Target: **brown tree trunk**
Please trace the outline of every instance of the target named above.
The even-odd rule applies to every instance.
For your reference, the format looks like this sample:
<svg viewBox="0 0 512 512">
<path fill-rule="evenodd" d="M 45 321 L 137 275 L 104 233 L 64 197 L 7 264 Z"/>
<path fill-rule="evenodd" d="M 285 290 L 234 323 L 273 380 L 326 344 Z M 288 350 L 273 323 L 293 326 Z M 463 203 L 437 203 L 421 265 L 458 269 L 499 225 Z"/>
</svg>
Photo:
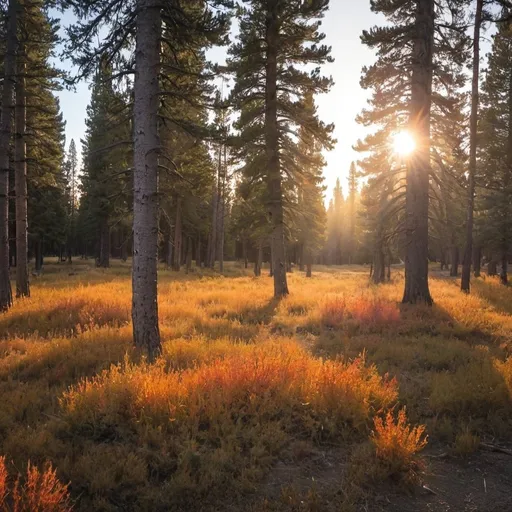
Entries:
<svg viewBox="0 0 512 512">
<path fill-rule="evenodd" d="M 376 248 L 374 253 L 373 266 L 373 271 L 372 280 L 375 284 L 379 284 L 384 283 L 385 279 L 385 272 L 386 268 L 385 263 L 385 257 L 384 252 L 380 246 Z"/>
<path fill-rule="evenodd" d="M 212 197 L 212 223 L 210 236 L 209 240 L 208 263 L 208 267 L 214 270 L 215 264 L 217 245 L 217 232 L 218 210 L 218 202 L 217 185 L 215 185 Z"/>
<path fill-rule="evenodd" d="M 495 260 L 493 259 L 492 259 L 488 262 L 487 271 L 487 275 L 490 276 L 496 276 L 497 274 L 497 264 Z"/>
<path fill-rule="evenodd" d="M 109 268 L 110 264 L 110 228 L 109 223 L 107 217 L 103 217 L 100 222 L 100 240 L 99 263 L 99 267 L 104 268 Z"/>
<path fill-rule="evenodd" d="M 39 235 L 38 237 L 35 246 L 35 271 L 38 275 L 41 273 L 43 264 L 43 243 L 42 239 Z"/>
<path fill-rule="evenodd" d="M 255 263 L 255 275 L 257 276 L 261 276 L 261 272 L 263 259 L 263 245 L 261 241 L 260 240 L 258 244 L 258 248 L 257 257 Z"/>
<path fill-rule="evenodd" d="M 244 262 L 244 268 L 247 269 L 248 267 L 247 247 L 247 240 L 244 236 L 242 243 L 242 246 Z"/>
<path fill-rule="evenodd" d="M 447 265 L 446 260 L 446 251 L 443 247 L 441 251 L 440 262 L 440 270 L 444 270 L 445 269 Z"/>
<path fill-rule="evenodd" d="M 506 285 L 508 285 L 508 251 L 504 248 L 501 261 L 502 263 L 500 275 L 500 280 L 501 284 Z"/>
<path fill-rule="evenodd" d="M 9 224 L 8 220 L 9 208 L 9 149 L 12 125 L 12 115 L 14 108 L 13 96 L 16 80 L 16 62 L 18 46 L 17 31 L 17 24 L 18 4 L 16 0 L 9 0 L 6 29 L 7 28 L 1 103 L 0 148 L 0 311 L 7 311 L 12 306 L 12 293 L 9 272 Z"/>
<path fill-rule="evenodd" d="M 133 189 L 134 195 L 132 297 L 132 313 L 134 342 L 136 346 L 147 351 L 150 360 L 154 360 L 161 351 L 161 345 L 158 318 L 157 285 L 158 235 L 158 149 L 160 145 L 158 130 L 158 120 L 161 22 L 160 3 L 156 0 L 137 0 L 134 94 L 134 156 Z"/>
<path fill-rule="evenodd" d="M 174 253 L 173 270 L 180 271 L 181 266 L 182 254 L 182 236 L 183 238 L 182 229 L 182 215 L 181 208 L 182 202 L 181 198 L 177 198 L 176 214 L 176 218 L 174 234 Z"/>
<path fill-rule="evenodd" d="M 310 278 L 311 276 L 312 278 L 312 253 L 309 249 L 305 251 L 306 265 L 306 277 Z"/>
<path fill-rule="evenodd" d="M 173 268 L 173 250 L 172 229 L 170 225 L 169 227 L 169 231 L 166 237 L 166 258 L 165 262 L 166 266 L 169 270 Z"/>
<path fill-rule="evenodd" d="M 480 277 L 481 273 L 481 247 L 478 245 L 473 245 L 473 263 L 474 277 L 476 278 Z"/>
<path fill-rule="evenodd" d="M 271 230 L 274 289 L 274 296 L 278 298 L 289 294 L 286 273 L 284 219 L 279 147 L 279 136 L 277 114 L 277 56 L 279 43 L 278 2 L 268 2 L 266 21 L 266 83 L 265 114 L 265 142 L 267 161 L 267 183 L 269 203 L 268 213 L 271 225 Z"/>
<path fill-rule="evenodd" d="M 201 237 L 202 236 L 198 235 L 196 240 L 196 244 L 195 261 L 196 267 L 201 267 Z"/>
<path fill-rule="evenodd" d="M 461 282 L 461 290 L 466 293 L 470 293 L 470 275 L 473 245 L 474 206 L 475 190 L 475 180 L 477 161 L 477 129 L 479 98 L 479 86 L 480 46 L 480 33 L 484 0 L 477 0 L 475 18 L 473 42 L 472 99 L 471 104 L 470 127 L 470 151 L 468 183 L 468 196 L 466 226 L 466 241 L 463 258 Z"/>
<path fill-rule="evenodd" d="M 192 253 L 193 255 L 192 246 L 192 239 L 191 237 L 187 237 L 187 243 L 186 264 L 186 274 L 189 274 L 192 264 Z"/>
<path fill-rule="evenodd" d="M 459 254 L 459 250 L 457 245 L 452 245 L 450 251 L 451 251 L 450 262 L 450 276 L 454 277 L 458 276 Z"/>
<path fill-rule="evenodd" d="M 304 271 L 304 263 L 305 253 L 304 246 L 303 242 L 300 246 L 299 253 L 299 271 Z"/>
<path fill-rule="evenodd" d="M 16 86 L 15 132 L 15 187 L 16 201 L 15 205 L 16 217 L 16 297 L 26 297 L 30 296 L 29 278 L 28 269 L 28 255 L 27 232 L 28 221 L 27 216 L 27 177 L 26 154 L 26 142 L 25 138 L 26 124 L 26 105 L 25 76 L 26 65 L 24 61 L 20 68 L 21 73 L 18 75 Z M 20 55 L 23 56 L 23 48 L 20 48 Z"/>
<path fill-rule="evenodd" d="M 430 294 L 428 282 L 428 219 L 430 160 L 430 121 L 434 27 L 434 0 L 417 0 L 415 31 L 416 35 L 413 46 L 410 109 L 410 128 L 417 141 L 417 147 L 408 162 L 406 174 L 406 241 L 404 303 L 416 303 L 421 302 L 431 305 L 433 302 Z"/>
</svg>

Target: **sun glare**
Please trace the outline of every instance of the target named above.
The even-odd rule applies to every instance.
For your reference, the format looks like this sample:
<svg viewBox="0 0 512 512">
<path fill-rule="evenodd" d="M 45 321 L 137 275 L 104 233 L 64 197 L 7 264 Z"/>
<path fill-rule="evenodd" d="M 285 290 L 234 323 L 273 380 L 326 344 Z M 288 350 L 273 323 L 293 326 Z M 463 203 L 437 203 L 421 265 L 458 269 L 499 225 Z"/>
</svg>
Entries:
<svg viewBox="0 0 512 512">
<path fill-rule="evenodd" d="M 402 156 L 406 156 L 410 154 L 415 150 L 416 146 L 415 140 L 409 132 L 405 131 L 401 131 L 394 135 L 393 140 L 393 146 L 394 152 Z"/>
</svg>

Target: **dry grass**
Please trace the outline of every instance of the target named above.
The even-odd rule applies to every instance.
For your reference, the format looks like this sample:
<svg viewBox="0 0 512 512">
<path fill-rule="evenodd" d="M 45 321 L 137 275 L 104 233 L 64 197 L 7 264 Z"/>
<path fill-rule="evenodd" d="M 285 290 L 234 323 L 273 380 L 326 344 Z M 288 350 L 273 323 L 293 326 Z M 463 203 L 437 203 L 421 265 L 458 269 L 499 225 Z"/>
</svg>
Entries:
<svg viewBox="0 0 512 512">
<path fill-rule="evenodd" d="M 350 451 L 354 446 L 353 469 L 339 477 L 340 486 L 363 479 L 366 466 L 377 451 L 380 468 L 385 458 L 388 474 L 417 469 L 416 453 L 423 443 L 422 428 L 413 425 L 426 424 L 430 439 L 447 443 L 454 453 L 463 454 L 478 448 L 477 440 L 490 436 L 509 440 L 512 423 L 512 359 L 508 359 L 512 339 L 511 290 L 500 287 L 494 279 L 476 280 L 472 296 L 462 296 L 453 280 L 432 279 L 431 290 L 437 304 L 432 308 L 399 305 L 403 283 L 397 272 L 392 283 L 376 287 L 369 284 L 366 269 L 320 268 L 310 280 L 296 272 L 290 275 L 291 295 L 279 302 L 272 300 L 272 281 L 265 275 L 256 279 L 237 266 L 228 265 L 226 278 L 198 269 L 188 276 L 161 270 L 159 308 L 164 353 L 156 365 L 148 366 L 131 347 L 129 265 L 117 264 L 106 272 L 94 268 L 84 261 L 72 266 L 51 264 L 32 284 L 33 295 L 0 317 L 0 451 L 22 468 L 31 460 L 40 466 L 51 459 L 62 481 L 71 481 L 70 490 L 79 510 L 195 510 L 207 495 L 212 506 L 256 491 L 276 460 L 292 443 L 342 443 Z M 396 419 L 388 414 L 396 405 L 406 405 L 410 424 L 399 414 Z M 315 490 L 307 500 L 317 501 Z"/>
<path fill-rule="evenodd" d="M 372 441 L 375 446 L 377 457 L 386 463 L 389 468 L 389 472 L 391 475 L 408 473 L 415 462 L 414 456 L 426 446 L 427 441 L 424 424 L 413 428 L 407 422 L 405 408 L 400 410 L 397 415 L 396 421 L 391 411 L 387 412 L 385 418 L 377 417 L 374 420 L 375 431 L 372 435 Z"/>
<path fill-rule="evenodd" d="M 26 474 L 24 478 L 18 473 L 16 478 L 9 478 L 5 458 L 0 456 L 0 511 L 5 512 L 71 512 L 72 508 L 67 485 L 62 484 L 56 476 L 56 471 L 48 463 L 42 472 L 35 466 L 28 463 Z"/>
</svg>

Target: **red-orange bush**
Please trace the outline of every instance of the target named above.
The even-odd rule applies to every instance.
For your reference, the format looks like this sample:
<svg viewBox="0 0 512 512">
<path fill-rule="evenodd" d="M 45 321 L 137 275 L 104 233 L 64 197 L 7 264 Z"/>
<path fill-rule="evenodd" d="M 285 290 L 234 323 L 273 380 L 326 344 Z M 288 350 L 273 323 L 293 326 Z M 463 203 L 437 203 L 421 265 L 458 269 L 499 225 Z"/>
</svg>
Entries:
<svg viewBox="0 0 512 512">
<path fill-rule="evenodd" d="M 61 483 L 56 475 L 56 471 L 48 464 L 42 473 L 35 465 L 28 464 L 25 481 L 22 483 L 21 475 L 19 475 L 10 489 L 8 474 L 5 462 L 5 457 L 0 457 L 0 512 L 70 512 L 72 508 L 68 492 L 68 486 Z"/>
<path fill-rule="evenodd" d="M 360 328 L 382 326 L 397 323 L 400 318 L 400 313 L 395 304 L 372 295 L 360 295 L 349 299 L 338 296 L 328 300 L 324 303 L 321 309 L 321 321 L 324 326 L 331 328 L 340 328 L 347 324 L 355 322 Z"/>
<path fill-rule="evenodd" d="M 424 434 L 425 428 L 424 424 L 413 428 L 407 422 L 405 408 L 399 411 L 396 422 L 391 412 L 387 413 L 385 419 L 377 416 L 374 420 L 374 424 L 375 430 L 372 435 L 372 441 L 375 446 L 377 457 L 384 461 L 390 468 L 392 473 L 398 473 L 410 470 L 413 461 L 414 455 L 423 449 L 427 443 L 427 438 Z"/>
<path fill-rule="evenodd" d="M 244 418 L 279 418 L 286 428 L 300 420 L 311 427 L 321 422 L 323 428 L 347 423 L 358 428 L 370 418 L 371 411 L 385 409 L 397 399 L 397 382 L 380 376 L 374 366 L 367 367 L 361 359 L 348 364 L 337 361 L 324 361 L 311 356 L 294 344 L 265 343 L 248 351 L 241 352 L 182 371 L 167 370 L 164 363 L 150 366 L 117 365 L 97 376 L 83 381 L 66 392 L 60 402 L 68 419 L 78 425 L 85 423 L 116 425 L 127 421 L 136 424 L 147 422 L 174 429 L 185 424 L 194 430 L 202 424 L 218 424 L 239 423 Z"/>
</svg>

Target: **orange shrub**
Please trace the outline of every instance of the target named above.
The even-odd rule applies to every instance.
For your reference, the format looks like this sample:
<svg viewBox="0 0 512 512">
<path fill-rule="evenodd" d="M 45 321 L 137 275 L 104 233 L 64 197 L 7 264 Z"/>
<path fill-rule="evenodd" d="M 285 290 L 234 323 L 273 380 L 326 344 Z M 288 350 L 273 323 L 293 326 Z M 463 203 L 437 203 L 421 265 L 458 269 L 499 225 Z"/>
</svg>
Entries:
<svg viewBox="0 0 512 512">
<path fill-rule="evenodd" d="M 337 296 L 324 302 L 321 311 L 321 321 L 324 326 L 331 328 L 340 328 L 351 323 L 356 323 L 358 327 L 365 329 L 372 329 L 376 327 L 380 327 L 398 322 L 400 318 L 400 312 L 394 303 L 372 295 L 360 295 L 348 299 L 342 296 Z"/>
<path fill-rule="evenodd" d="M 374 424 L 375 430 L 372 434 L 372 441 L 375 446 L 377 457 L 384 461 L 390 467 L 391 473 L 397 473 L 408 471 L 411 467 L 414 455 L 425 447 L 427 443 L 427 438 L 424 434 L 425 426 L 421 425 L 416 427 L 412 427 L 407 423 L 405 407 L 398 412 L 398 416 L 396 422 L 391 412 L 387 412 L 386 416 L 384 420 L 380 417 L 374 418 Z"/>
<path fill-rule="evenodd" d="M 90 424 L 105 424 L 114 426 L 127 421 L 133 424 L 148 423 L 175 430 L 184 424 L 197 430 L 202 424 L 235 424 L 252 419 L 281 420 L 285 431 L 302 422 L 301 432 L 306 424 L 311 435 L 322 430 L 333 433 L 339 426 L 348 425 L 357 429 L 363 426 L 375 410 L 382 410 L 396 400 L 397 390 L 396 382 L 380 376 L 374 366 L 367 367 L 361 359 L 348 364 L 336 361 L 323 361 L 309 355 L 295 344 L 283 343 L 264 343 L 246 351 L 240 352 L 181 371 L 166 370 L 164 362 L 154 365 L 117 365 L 97 376 L 83 381 L 66 392 L 61 399 L 61 404 L 68 419 L 75 425 Z"/>
<path fill-rule="evenodd" d="M 35 465 L 28 464 L 25 482 L 21 484 L 21 475 L 18 475 L 10 493 L 9 491 L 8 474 L 5 463 L 5 457 L 0 457 L 0 511 L 5 512 L 68 512 L 72 510 L 68 490 L 68 486 L 61 483 L 56 475 L 56 471 L 49 464 L 42 473 Z"/>
</svg>

